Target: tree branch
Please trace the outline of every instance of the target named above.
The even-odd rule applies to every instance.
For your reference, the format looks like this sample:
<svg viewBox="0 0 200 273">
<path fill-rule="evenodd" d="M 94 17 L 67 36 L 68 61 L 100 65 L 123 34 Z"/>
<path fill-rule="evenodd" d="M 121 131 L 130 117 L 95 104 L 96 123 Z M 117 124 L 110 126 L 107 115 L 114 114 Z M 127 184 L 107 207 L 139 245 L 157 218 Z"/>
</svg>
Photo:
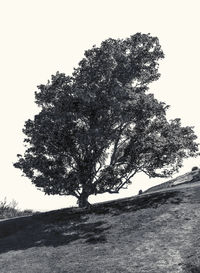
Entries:
<svg viewBox="0 0 200 273">
<path fill-rule="evenodd" d="M 116 160 L 116 156 L 118 148 L 122 145 L 123 145 L 123 144 L 128 138 L 124 141 L 118 146 L 120 139 L 121 135 L 126 127 L 127 127 L 129 123 L 126 123 L 124 126 L 120 125 L 119 128 L 120 128 L 118 137 L 117 138 L 115 143 L 114 144 L 114 148 L 112 156 L 111 155 L 110 165 L 113 165 Z"/>
</svg>

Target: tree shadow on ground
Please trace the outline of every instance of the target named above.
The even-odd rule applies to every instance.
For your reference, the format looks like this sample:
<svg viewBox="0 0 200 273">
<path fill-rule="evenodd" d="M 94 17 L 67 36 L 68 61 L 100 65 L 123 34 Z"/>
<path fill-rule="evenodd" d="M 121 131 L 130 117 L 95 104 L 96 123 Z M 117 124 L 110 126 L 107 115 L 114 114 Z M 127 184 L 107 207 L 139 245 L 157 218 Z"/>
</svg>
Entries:
<svg viewBox="0 0 200 273">
<path fill-rule="evenodd" d="M 24 219 L 15 219 L 15 221 L 8 221 L 0 223 L 0 253 L 4 253 L 13 250 L 15 251 L 20 250 L 25 250 L 32 247 L 51 246 L 55 247 L 68 244 L 72 242 L 80 239 L 84 242 L 93 244 L 98 243 L 102 243 L 106 242 L 106 237 L 104 232 L 110 228 L 104 221 L 99 221 L 91 223 L 87 223 L 88 217 L 84 215 L 74 215 L 74 217 L 64 217 L 67 219 L 55 219 L 51 214 L 41 217 L 35 217 Z"/>
<path fill-rule="evenodd" d="M 113 201 L 94 205 L 87 209 L 65 209 L 44 213 L 30 217 L 26 217 L 15 219 L 11 219 L 6 221 L 0 222 L 0 254 L 12 250 L 22 250 L 38 246 L 52 246 L 54 247 L 62 245 L 66 245 L 77 240 L 82 240 L 82 242 L 91 244 L 100 243 L 105 243 L 106 241 L 105 231 L 111 228 L 105 221 L 87 222 L 90 213 L 99 214 L 105 214 L 109 213 L 113 216 L 121 215 L 119 214 L 147 208 L 156 208 L 167 203 L 178 204 L 183 200 L 177 191 L 169 191 L 167 192 L 159 192 L 126 199 Z"/>
<path fill-rule="evenodd" d="M 96 214 L 105 214 L 110 212 L 114 215 L 113 216 L 121 214 L 121 213 L 135 211 L 142 209 L 151 208 L 155 208 L 155 209 L 167 203 L 179 205 L 182 201 L 182 194 L 181 194 L 177 191 L 168 191 L 166 192 L 157 192 L 149 194 L 141 195 L 136 197 L 113 201 L 95 205 L 91 208 L 91 212 L 95 213 Z"/>
</svg>

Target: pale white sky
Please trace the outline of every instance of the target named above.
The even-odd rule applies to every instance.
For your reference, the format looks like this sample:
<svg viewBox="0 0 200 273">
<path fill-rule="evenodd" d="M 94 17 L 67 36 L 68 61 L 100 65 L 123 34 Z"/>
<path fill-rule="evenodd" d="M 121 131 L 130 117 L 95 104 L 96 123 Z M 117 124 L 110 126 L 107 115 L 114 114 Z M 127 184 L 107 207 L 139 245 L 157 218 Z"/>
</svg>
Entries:
<svg viewBox="0 0 200 273">
<path fill-rule="evenodd" d="M 85 50 L 91 48 L 94 44 L 98 45 L 104 40 L 110 37 L 115 38 L 125 38 L 138 32 L 147 33 L 158 37 L 166 58 L 160 64 L 161 78 L 151 86 L 151 90 L 157 98 L 172 106 L 167 117 L 172 118 L 181 117 L 183 125 L 194 125 L 196 134 L 200 136 L 199 80 L 200 46 L 199 28 L 200 24 L 200 1 L 194 0 L 88 0 L 0 0 L 0 75 L 1 79 L 0 121 L 1 130 L 0 137 L 0 199 L 7 195 L 8 200 L 15 199 L 18 203 L 20 208 L 29 208 L 37 210 L 48 210 L 75 205 L 77 201 L 70 197 L 46 196 L 40 191 L 26 178 L 21 176 L 21 172 L 13 167 L 12 163 L 16 161 L 16 154 L 24 152 L 22 130 L 25 120 L 34 116 L 38 111 L 34 101 L 34 92 L 39 84 L 45 84 L 50 77 L 58 71 L 69 74 L 82 58 Z M 102 195 L 95 198 L 91 197 L 90 202 L 103 201 L 107 198 L 118 198 L 137 194 L 139 189 L 145 189 L 165 181 L 161 179 L 149 179 L 144 175 L 137 175 L 129 189 L 116 196 Z M 180 170 L 180 174 L 184 174 L 194 166 L 200 166 L 200 158 L 185 161 L 184 167 Z"/>
</svg>

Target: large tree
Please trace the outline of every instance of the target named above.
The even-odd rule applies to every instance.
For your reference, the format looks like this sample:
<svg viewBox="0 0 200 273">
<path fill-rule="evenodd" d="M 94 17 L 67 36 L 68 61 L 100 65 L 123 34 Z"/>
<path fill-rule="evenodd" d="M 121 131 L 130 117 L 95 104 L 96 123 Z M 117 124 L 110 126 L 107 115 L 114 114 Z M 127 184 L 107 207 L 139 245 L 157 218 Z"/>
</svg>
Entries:
<svg viewBox="0 0 200 273">
<path fill-rule="evenodd" d="M 148 92 L 148 84 L 159 78 L 158 67 L 158 60 L 164 57 L 158 39 L 145 34 L 138 33 L 126 39 L 108 39 L 101 43 L 100 47 L 93 46 L 90 50 L 85 51 L 85 55 L 71 76 L 66 76 L 62 73 L 56 73 L 47 84 L 38 86 L 38 90 L 35 94 L 37 105 L 41 107 L 41 111 L 31 120 L 26 121 L 23 131 L 26 136 L 25 140 L 27 147 L 24 156 L 18 154 L 18 161 L 13 165 L 21 169 L 26 176 L 30 178 L 33 183 L 47 194 L 71 195 L 77 198 L 80 207 L 88 206 L 88 196 L 104 193 L 118 193 L 120 189 L 125 188 L 131 183 L 131 179 L 137 172 L 144 172 L 150 177 L 167 177 L 171 175 L 181 167 L 183 158 L 197 155 L 198 145 L 195 141 L 196 137 L 191 127 L 182 127 L 179 119 L 168 121 L 166 115 L 167 105 L 155 99 L 153 94 Z"/>
</svg>

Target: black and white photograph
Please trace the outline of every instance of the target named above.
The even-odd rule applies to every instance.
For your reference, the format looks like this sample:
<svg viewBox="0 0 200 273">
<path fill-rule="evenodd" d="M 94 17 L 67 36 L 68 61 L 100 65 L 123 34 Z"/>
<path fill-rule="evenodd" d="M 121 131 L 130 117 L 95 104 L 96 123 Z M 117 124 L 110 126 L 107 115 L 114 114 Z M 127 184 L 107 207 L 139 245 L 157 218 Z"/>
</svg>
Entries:
<svg viewBox="0 0 200 273">
<path fill-rule="evenodd" d="M 200 75 L 200 1 L 196 0 L 57 0 L 0 0 L 0 76 L 1 80 L 0 113 L 0 263 L 0 273 L 200 273 Z"/>
</svg>

